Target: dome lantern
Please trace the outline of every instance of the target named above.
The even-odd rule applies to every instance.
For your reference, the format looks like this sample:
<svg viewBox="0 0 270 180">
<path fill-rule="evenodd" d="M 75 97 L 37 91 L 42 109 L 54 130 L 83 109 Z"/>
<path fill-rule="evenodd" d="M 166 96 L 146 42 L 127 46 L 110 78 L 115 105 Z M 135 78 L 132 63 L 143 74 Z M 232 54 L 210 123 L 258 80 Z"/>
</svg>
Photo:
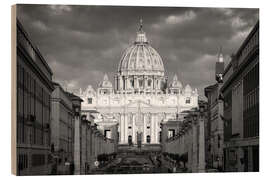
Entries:
<svg viewBox="0 0 270 180">
<path fill-rule="evenodd" d="M 142 19 L 140 19 L 140 25 L 138 33 L 137 31 L 137 36 L 135 42 L 134 41 L 135 45 L 137 43 L 148 43 L 145 32 L 144 32 L 142 28 L 143 28 Z"/>
</svg>

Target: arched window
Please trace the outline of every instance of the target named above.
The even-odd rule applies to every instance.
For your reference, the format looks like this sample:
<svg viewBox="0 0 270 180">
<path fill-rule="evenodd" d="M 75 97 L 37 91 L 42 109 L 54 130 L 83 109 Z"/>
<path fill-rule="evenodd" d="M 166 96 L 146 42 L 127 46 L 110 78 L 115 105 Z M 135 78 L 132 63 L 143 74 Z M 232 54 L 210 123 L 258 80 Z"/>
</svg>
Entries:
<svg viewBox="0 0 270 180">
<path fill-rule="evenodd" d="M 88 104 L 92 104 L 92 98 L 88 98 Z"/>
<path fill-rule="evenodd" d="M 128 137 L 128 144 L 131 145 L 132 145 L 132 136 L 130 134 Z"/>
</svg>

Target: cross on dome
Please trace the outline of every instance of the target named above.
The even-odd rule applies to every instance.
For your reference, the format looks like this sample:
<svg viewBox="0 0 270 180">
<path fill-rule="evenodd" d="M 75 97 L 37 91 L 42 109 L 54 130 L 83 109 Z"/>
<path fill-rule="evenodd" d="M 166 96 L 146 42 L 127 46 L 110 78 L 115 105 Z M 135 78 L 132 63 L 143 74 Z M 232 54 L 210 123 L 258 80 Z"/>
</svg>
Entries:
<svg viewBox="0 0 270 180">
<path fill-rule="evenodd" d="M 178 81 L 178 78 L 176 73 L 173 78 L 173 81 Z"/>
<path fill-rule="evenodd" d="M 108 81 L 109 79 L 108 80 L 108 75 L 105 73 L 103 80 L 104 81 Z"/>
<path fill-rule="evenodd" d="M 140 20 L 140 26 L 139 31 L 142 31 L 143 23 L 142 17 Z"/>
<path fill-rule="evenodd" d="M 148 43 L 145 33 L 142 28 L 143 26 L 143 21 L 144 20 L 140 19 L 140 23 L 139 32 L 138 30 L 137 35 L 135 43 Z"/>
</svg>

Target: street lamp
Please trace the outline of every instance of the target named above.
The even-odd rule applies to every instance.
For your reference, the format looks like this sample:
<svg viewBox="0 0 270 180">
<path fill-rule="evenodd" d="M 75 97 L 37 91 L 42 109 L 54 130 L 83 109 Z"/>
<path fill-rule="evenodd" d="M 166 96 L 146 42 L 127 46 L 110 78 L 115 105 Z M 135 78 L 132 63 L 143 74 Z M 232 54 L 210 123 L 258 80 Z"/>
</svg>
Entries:
<svg viewBox="0 0 270 180">
<path fill-rule="evenodd" d="M 77 105 L 75 108 L 75 116 L 79 116 L 80 114 L 80 109 Z"/>
<path fill-rule="evenodd" d="M 82 115 L 81 119 L 82 121 L 86 121 L 86 115 Z"/>
<path fill-rule="evenodd" d="M 199 111 L 200 109 L 200 113 L 203 113 L 204 111 L 204 106 L 200 106 Z"/>
</svg>

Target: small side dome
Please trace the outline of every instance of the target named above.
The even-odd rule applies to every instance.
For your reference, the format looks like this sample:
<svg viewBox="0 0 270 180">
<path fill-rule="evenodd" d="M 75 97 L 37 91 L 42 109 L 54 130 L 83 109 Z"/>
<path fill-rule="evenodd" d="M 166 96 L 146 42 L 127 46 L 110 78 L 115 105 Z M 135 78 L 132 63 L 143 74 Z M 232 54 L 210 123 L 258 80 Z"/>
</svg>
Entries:
<svg viewBox="0 0 270 180">
<path fill-rule="evenodd" d="M 185 92 L 190 92 L 191 94 L 192 90 L 192 89 L 190 85 L 188 83 L 185 88 Z"/>
<path fill-rule="evenodd" d="M 173 80 L 171 84 L 170 83 L 170 87 L 175 88 L 182 88 L 182 84 L 178 79 L 177 75 L 175 74 L 173 78 Z"/>
<path fill-rule="evenodd" d="M 109 80 L 107 74 L 105 74 L 103 80 L 99 85 L 99 87 L 106 88 L 112 88 L 112 84 Z"/>
<path fill-rule="evenodd" d="M 83 94 L 83 96 L 96 96 L 96 92 L 91 85 L 88 85 L 85 91 L 80 94 Z"/>
</svg>

